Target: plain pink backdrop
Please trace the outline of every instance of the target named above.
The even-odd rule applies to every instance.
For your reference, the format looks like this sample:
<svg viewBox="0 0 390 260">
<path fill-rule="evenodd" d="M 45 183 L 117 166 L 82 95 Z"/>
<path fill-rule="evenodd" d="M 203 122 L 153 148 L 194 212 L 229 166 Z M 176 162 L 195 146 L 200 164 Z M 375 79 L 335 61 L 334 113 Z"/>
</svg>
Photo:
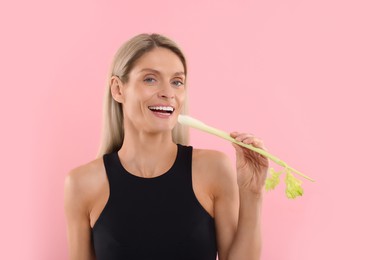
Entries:
<svg viewBox="0 0 390 260">
<path fill-rule="evenodd" d="M 296 200 L 286 200 L 282 186 L 266 195 L 263 217 L 264 260 L 390 259 L 388 247 L 390 230 L 389 196 L 388 191 L 390 180 L 389 162 L 390 62 L 390 8 L 387 0 L 357 1 L 320 0 L 232 1 L 110 1 L 104 0 L 72 1 L 4 1 L 0 2 L 1 60 L 1 165 L 0 214 L 1 246 L 0 259 L 67 260 L 65 221 L 63 207 L 63 187 L 65 175 L 71 169 L 95 158 L 100 134 L 102 101 L 108 67 L 115 50 L 127 39 L 141 32 L 159 32 L 176 40 L 188 57 L 191 114 L 216 127 L 226 130 L 249 131 L 261 137 L 270 151 L 316 180 L 316 184 L 304 181 L 305 196 Z M 222 150 L 234 159 L 233 149 L 227 142 L 194 130 L 192 134 L 192 146 Z"/>
</svg>

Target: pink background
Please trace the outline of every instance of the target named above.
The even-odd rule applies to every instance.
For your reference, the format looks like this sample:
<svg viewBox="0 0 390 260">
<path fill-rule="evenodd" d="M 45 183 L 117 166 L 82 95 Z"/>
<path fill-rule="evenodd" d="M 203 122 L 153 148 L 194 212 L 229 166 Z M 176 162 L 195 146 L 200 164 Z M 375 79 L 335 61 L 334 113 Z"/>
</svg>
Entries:
<svg viewBox="0 0 390 260">
<path fill-rule="evenodd" d="M 389 134 L 390 40 L 390 7 L 387 0 L 355 1 L 326 0 L 226 1 L 103 1 L 61 1 L 37 0 L 0 2 L 1 62 L 1 164 L 0 215 L 1 245 L 0 259 L 67 260 L 63 192 L 64 177 L 70 169 L 93 159 L 97 151 L 100 132 L 102 101 L 107 69 L 114 53 L 121 43 L 140 32 L 159 32 L 176 40 L 188 57 L 191 114 L 216 127 L 227 130 L 249 131 L 261 137 L 270 151 L 316 180 L 316 184 L 304 181 L 305 196 L 293 201 L 285 199 L 283 188 L 267 193 L 263 215 L 264 259 L 299 259 L 303 260 L 348 259 L 390 259 L 389 242 L 390 227 L 389 198 L 388 189 L 390 180 L 389 159 Z M 194 130 L 192 134 L 192 146 L 222 150 L 234 159 L 233 149 L 227 142 Z"/>
</svg>

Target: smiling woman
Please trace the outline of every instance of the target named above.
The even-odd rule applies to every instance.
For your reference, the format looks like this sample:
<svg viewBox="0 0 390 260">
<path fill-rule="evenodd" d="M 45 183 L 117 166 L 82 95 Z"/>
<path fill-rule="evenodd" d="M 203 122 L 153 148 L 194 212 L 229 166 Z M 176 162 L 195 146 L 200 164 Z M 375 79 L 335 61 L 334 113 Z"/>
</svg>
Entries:
<svg viewBox="0 0 390 260">
<path fill-rule="evenodd" d="M 104 101 L 104 114 L 101 145 L 98 153 L 98 157 L 106 153 L 119 149 L 123 142 L 124 136 L 123 121 L 121 103 L 115 102 L 112 96 L 111 91 L 112 81 L 114 76 L 122 82 L 129 82 L 129 74 L 139 57 L 158 47 L 168 50 L 180 60 L 182 68 L 178 75 L 174 74 L 174 76 L 180 76 L 186 78 L 187 70 L 186 60 L 183 53 L 175 43 L 169 39 L 160 35 L 155 34 L 151 35 L 141 34 L 123 44 L 116 54 L 109 71 L 108 80 Z M 172 132 L 173 139 L 175 143 L 188 144 L 188 129 L 178 124 L 174 128 Z M 145 75 L 144 82 L 154 85 L 156 80 L 156 75 L 161 76 L 160 72 L 151 68 L 146 67 L 139 70 L 137 74 Z M 187 113 L 187 102 L 184 100 L 183 109 L 183 113 Z M 184 84 L 184 80 L 180 83 Z"/>
<path fill-rule="evenodd" d="M 177 123 L 179 114 L 186 111 L 186 79 L 187 71 L 185 57 L 175 43 L 164 36 L 142 34 L 131 39 L 120 48 L 115 56 L 111 67 L 105 96 L 103 129 L 101 145 L 97 158 L 70 171 L 65 182 L 65 207 L 67 222 L 69 254 L 71 260 L 82 259 L 164 259 L 215 260 L 218 253 L 219 260 L 234 259 L 259 259 L 261 246 L 260 231 L 260 218 L 264 184 L 268 167 L 268 159 L 235 144 L 237 161 L 235 172 L 227 156 L 218 151 L 195 149 L 187 144 L 188 132 Z M 232 132 L 231 137 L 259 148 L 263 147 L 261 140 L 249 134 Z"/>
<path fill-rule="evenodd" d="M 127 130 L 132 132 L 124 137 L 132 136 L 141 129 L 149 133 L 156 132 L 160 133 L 164 132 L 170 135 L 176 124 L 178 115 L 185 101 L 185 76 L 183 63 L 175 53 L 168 49 L 160 47 L 156 47 L 146 53 L 140 58 L 134 62 L 127 81 L 123 82 L 118 76 L 112 76 L 110 84 L 110 93 L 115 101 L 122 106 L 125 115 L 124 124 L 128 127 Z M 172 113 L 164 112 L 172 110 Z"/>
</svg>

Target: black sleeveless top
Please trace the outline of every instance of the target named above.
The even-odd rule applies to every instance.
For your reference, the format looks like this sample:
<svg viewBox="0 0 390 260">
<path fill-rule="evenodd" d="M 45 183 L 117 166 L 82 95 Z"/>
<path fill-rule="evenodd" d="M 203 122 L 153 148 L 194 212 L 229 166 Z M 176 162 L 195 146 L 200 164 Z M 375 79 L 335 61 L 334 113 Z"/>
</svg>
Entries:
<svg viewBox="0 0 390 260">
<path fill-rule="evenodd" d="M 94 248 L 97 260 L 162 260 L 166 259 L 175 260 L 215 260 L 217 252 L 214 220 L 201 205 L 195 196 L 192 185 L 192 147 L 179 145 L 174 165 L 165 173 L 155 178 L 142 178 L 127 172 L 120 162 L 117 151 L 103 156 L 104 163 L 109 183 L 110 193 L 108 201 L 93 228 L 92 235 Z"/>
</svg>

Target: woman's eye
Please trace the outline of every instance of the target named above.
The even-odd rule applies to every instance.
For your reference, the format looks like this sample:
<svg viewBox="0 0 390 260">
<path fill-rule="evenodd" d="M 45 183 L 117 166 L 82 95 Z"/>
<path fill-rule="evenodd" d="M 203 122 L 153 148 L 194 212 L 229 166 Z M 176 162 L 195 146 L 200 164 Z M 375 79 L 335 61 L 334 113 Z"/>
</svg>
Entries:
<svg viewBox="0 0 390 260">
<path fill-rule="evenodd" d="M 147 78 L 146 79 L 145 77 L 144 82 L 149 83 L 153 83 L 157 81 L 153 78 L 149 77 Z"/>
<path fill-rule="evenodd" d="M 172 82 L 174 86 L 178 87 L 184 85 L 184 83 L 182 81 L 176 80 Z"/>
</svg>

